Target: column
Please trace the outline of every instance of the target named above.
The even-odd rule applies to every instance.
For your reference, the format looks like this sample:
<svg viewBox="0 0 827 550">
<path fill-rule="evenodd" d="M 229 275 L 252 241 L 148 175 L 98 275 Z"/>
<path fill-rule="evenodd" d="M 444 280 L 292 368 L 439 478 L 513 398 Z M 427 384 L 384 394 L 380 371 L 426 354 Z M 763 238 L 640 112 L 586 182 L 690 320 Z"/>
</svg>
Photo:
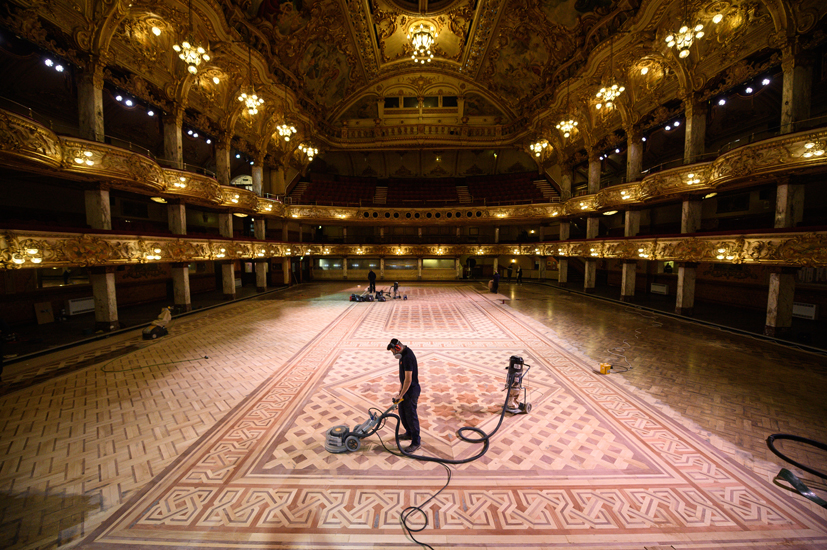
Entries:
<svg viewBox="0 0 827 550">
<path fill-rule="evenodd" d="M 792 320 L 792 313 L 795 289 L 795 278 L 796 268 L 779 268 L 770 274 L 767 313 L 764 334 L 774 337 L 782 336 L 790 331 Z"/>
<path fill-rule="evenodd" d="M 571 223 L 568 221 L 561 221 L 559 228 L 559 240 L 568 240 L 570 237 L 570 227 Z"/>
<path fill-rule="evenodd" d="M 422 240 L 422 226 L 418 227 L 418 237 L 420 243 Z"/>
<path fill-rule="evenodd" d="M 545 226 L 541 225 L 538 228 L 537 232 L 538 236 L 538 241 L 542 243 L 545 239 Z"/>
<path fill-rule="evenodd" d="M 384 243 L 385 229 L 383 226 L 380 226 L 379 229 L 379 233 L 380 243 Z"/>
<path fill-rule="evenodd" d="M 620 300 L 624 302 L 629 302 L 633 301 L 636 283 L 636 273 L 637 261 L 633 260 L 624 260 L 622 264 L 622 272 L 621 293 Z"/>
<path fill-rule="evenodd" d="M 422 258 L 418 256 L 417 260 L 418 280 L 422 280 Z"/>
<path fill-rule="evenodd" d="M 173 282 L 173 298 L 174 308 L 176 312 L 187 312 L 192 310 L 189 277 L 189 267 L 187 263 L 181 262 L 171 263 L 172 278 Z"/>
<path fill-rule="evenodd" d="M 568 259 L 564 257 L 560 257 L 556 257 L 558 265 L 558 286 L 564 287 L 567 286 L 568 264 Z"/>
<path fill-rule="evenodd" d="M 347 244 L 348 240 L 347 239 L 347 227 L 344 227 L 342 228 L 343 232 L 343 243 L 346 244 Z"/>
<path fill-rule="evenodd" d="M 284 168 L 279 166 L 270 170 L 270 192 L 275 195 L 283 196 L 286 192 L 286 186 Z"/>
<path fill-rule="evenodd" d="M 379 279 L 382 280 L 384 279 L 384 274 L 385 276 L 384 269 L 385 264 L 384 260 L 384 257 L 380 257 L 380 268 Z"/>
<path fill-rule="evenodd" d="M 256 290 L 258 293 L 265 292 L 267 288 L 267 271 L 268 259 L 257 259 L 255 262 L 256 284 Z"/>
<path fill-rule="evenodd" d="M 638 235 L 640 228 L 640 210 L 627 210 L 624 214 L 624 236 L 629 237 L 633 237 Z"/>
<path fill-rule="evenodd" d="M 694 301 L 697 263 L 689 262 L 678 262 L 678 278 L 677 297 L 675 313 L 680 315 L 691 316 L 694 305 Z"/>
<path fill-rule="evenodd" d="M 572 194 L 572 187 L 574 176 L 572 164 L 566 163 L 562 165 L 562 171 L 560 184 L 561 190 L 561 200 L 565 201 L 571 198 Z"/>
<path fill-rule="evenodd" d="M 594 259 L 584 259 L 585 268 L 584 269 L 584 292 L 593 293 L 595 289 L 596 279 L 596 271 L 597 261 Z"/>
<path fill-rule="evenodd" d="M 461 262 L 459 256 L 455 257 L 455 266 L 456 278 L 460 281 L 463 277 L 463 270 Z"/>
<path fill-rule="evenodd" d="M 342 267 L 343 271 L 343 278 L 346 279 L 348 278 L 347 269 L 347 263 L 348 259 L 346 255 L 343 259 Z"/>
<path fill-rule="evenodd" d="M 681 233 L 696 233 L 700 228 L 701 222 L 702 204 L 702 200 L 684 200 L 682 203 L 681 218 Z"/>
<path fill-rule="evenodd" d="M 593 239 L 597 237 L 599 232 L 599 223 L 600 219 L 596 216 L 590 216 L 587 218 L 586 239 Z"/>
<path fill-rule="evenodd" d="M 298 238 L 298 242 L 301 243 L 303 242 L 303 226 L 300 222 L 298 225 L 299 233 Z"/>
<path fill-rule="evenodd" d="M 231 177 L 230 156 L 230 147 L 232 135 L 225 133 L 217 139 L 217 145 L 215 150 L 216 158 L 216 162 L 217 180 L 220 185 L 229 185 Z"/>
<path fill-rule="evenodd" d="M 220 261 L 222 273 L 222 288 L 225 299 L 231 300 L 235 299 L 236 291 L 235 282 L 234 261 Z M 223 212 L 218 215 L 219 234 L 223 237 L 229 239 L 233 239 L 233 226 L 232 215 L 228 212 Z"/>
<path fill-rule="evenodd" d="M 221 212 L 218 216 L 219 234 L 223 237 L 229 239 L 233 239 L 233 222 L 232 220 L 233 216 L 228 212 Z"/>
<path fill-rule="evenodd" d="M 461 243 L 462 231 L 462 227 L 457 225 L 456 230 L 456 244 L 460 244 Z"/>
<path fill-rule="evenodd" d="M 782 97 L 781 133 L 789 133 L 797 131 L 795 123 L 810 117 L 810 108 L 813 76 L 812 65 L 813 61 L 809 56 L 805 56 L 798 52 L 799 47 L 795 44 L 784 49 L 782 61 L 783 80 Z"/>
<path fill-rule="evenodd" d="M 114 269 L 113 267 L 96 267 L 90 269 L 90 279 L 92 287 L 95 309 L 95 327 L 96 331 L 110 332 L 121 327 L 118 318 Z"/>
<path fill-rule="evenodd" d="M 602 162 L 600 159 L 600 153 L 592 149 L 589 153 L 588 176 L 588 194 L 594 194 L 598 193 L 600 189 L 600 185 Z"/>
<path fill-rule="evenodd" d="M 283 281 L 284 285 L 290 285 L 291 281 L 291 261 L 290 257 L 282 257 L 282 263 Z M 344 264 L 343 267 L 345 274 L 346 279 L 346 264 Z"/>
<path fill-rule="evenodd" d="M 163 123 L 163 132 L 164 154 L 165 159 L 172 162 L 173 167 L 179 169 L 183 169 L 183 148 L 182 125 L 184 112 L 184 108 L 176 105 L 171 114 L 165 114 L 162 119 Z"/>
<path fill-rule="evenodd" d="M 282 242 L 288 242 L 289 238 L 289 225 L 287 221 L 283 219 L 282 224 Z"/>
<path fill-rule="evenodd" d="M 494 239 L 494 243 L 497 244 L 499 243 L 499 239 L 500 229 L 499 227 L 495 227 Z"/>
<path fill-rule="evenodd" d="M 89 226 L 94 229 L 111 230 L 112 226 L 110 196 L 108 185 L 102 184 L 93 189 L 88 189 L 84 191 L 85 201 L 86 221 Z"/>
<path fill-rule="evenodd" d="M 168 226 L 171 232 L 176 235 L 186 235 L 186 205 L 181 201 L 170 201 L 167 206 L 168 216 Z"/>
<path fill-rule="evenodd" d="M 81 73 L 77 78 L 80 135 L 84 139 L 103 143 L 105 139 L 102 92 L 104 83 L 103 76 L 104 64 L 97 60 L 90 60 L 88 69 Z"/>
<path fill-rule="evenodd" d="M 684 100 L 686 121 L 685 130 L 684 164 L 688 164 L 700 162 L 700 157 L 705 151 L 705 140 L 706 124 L 707 106 L 705 102 L 696 102 L 694 96 L 687 96 Z"/>
<path fill-rule="evenodd" d="M 266 219 L 255 219 L 253 223 L 254 223 L 254 235 L 257 240 L 266 240 Z"/>
<path fill-rule="evenodd" d="M 804 189 L 803 185 L 790 183 L 788 178 L 778 183 L 775 210 L 775 215 L 774 228 L 793 228 L 803 220 L 804 200 Z"/>
<path fill-rule="evenodd" d="M 498 271 L 498 257 L 496 257 L 494 258 L 493 267 L 493 271 L 496 272 Z"/>
<path fill-rule="evenodd" d="M 252 183 L 252 192 L 259 196 L 263 196 L 263 158 L 257 158 L 254 165 L 251 167 Z"/>
<path fill-rule="evenodd" d="M 642 166 L 643 148 L 642 135 L 639 129 L 633 127 L 626 130 L 627 136 L 627 161 L 626 182 L 635 182 L 641 180 Z"/>
</svg>

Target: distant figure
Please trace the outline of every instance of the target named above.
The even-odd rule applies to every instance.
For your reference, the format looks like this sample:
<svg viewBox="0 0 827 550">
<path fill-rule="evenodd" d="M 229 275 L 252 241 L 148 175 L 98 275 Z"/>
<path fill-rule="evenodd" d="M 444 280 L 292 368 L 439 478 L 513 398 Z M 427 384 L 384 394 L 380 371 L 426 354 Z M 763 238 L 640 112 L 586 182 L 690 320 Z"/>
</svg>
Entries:
<svg viewBox="0 0 827 550">
<path fill-rule="evenodd" d="M 370 270 L 368 275 L 369 285 L 368 292 L 373 293 L 376 291 L 375 285 L 376 279 L 376 274 L 371 270 Z"/>
<path fill-rule="evenodd" d="M 68 285 L 70 281 L 70 271 L 68 268 L 64 268 L 62 275 L 64 283 L 64 285 Z"/>
<path fill-rule="evenodd" d="M 498 286 L 500 277 L 499 273 L 495 269 L 493 276 L 493 283 L 491 288 L 491 292 L 493 293 L 497 293 L 498 291 Z"/>
<path fill-rule="evenodd" d="M 516 283 L 518 284 L 522 284 L 522 270 L 521 266 L 518 265 L 517 268 L 517 274 Z"/>
<path fill-rule="evenodd" d="M 511 281 L 513 267 L 510 263 L 507 268 L 507 271 L 508 281 L 510 285 Z"/>
<path fill-rule="evenodd" d="M 667 263 L 664 267 L 664 268 L 663 272 L 669 274 L 673 273 L 673 270 L 672 265 Z"/>
</svg>

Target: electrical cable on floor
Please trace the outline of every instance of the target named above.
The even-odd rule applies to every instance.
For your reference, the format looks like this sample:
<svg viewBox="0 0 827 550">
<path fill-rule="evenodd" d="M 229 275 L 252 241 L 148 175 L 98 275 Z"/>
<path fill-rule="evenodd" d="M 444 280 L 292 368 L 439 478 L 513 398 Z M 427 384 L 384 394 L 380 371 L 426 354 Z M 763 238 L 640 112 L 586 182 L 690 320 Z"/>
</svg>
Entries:
<svg viewBox="0 0 827 550">
<path fill-rule="evenodd" d="M 120 361 L 126 357 L 160 342 L 160 340 L 153 340 L 152 342 L 139 347 L 131 352 L 113 359 L 101 366 L 101 371 L 105 373 L 120 373 L 146 369 L 158 366 L 162 366 L 188 362 L 199 361 L 210 358 L 206 355 L 202 357 L 159 363 L 148 364 L 126 369 L 117 370 L 107 369 L 110 364 L 116 361 Z M 171 320 L 167 326 L 168 330 L 174 324 L 174 320 Z"/>
<path fill-rule="evenodd" d="M 777 456 L 783 460 L 810 474 L 814 475 L 823 480 L 827 480 L 827 474 L 804 465 L 786 456 L 776 449 L 775 444 L 775 440 L 788 440 L 804 444 L 819 449 L 823 451 L 827 451 L 827 444 L 791 434 L 772 434 L 767 439 L 767 444 L 770 450 Z M 827 502 L 816 494 L 800 479 L 795 474 L 783 467 L 773 480 L 773 483 L 781 488 L 798 494 L 820 506 L 827 509 Z M 791 487 L 780 484 L 779 480 L 787 481 Z"/>
<path fill-rule="evenodd" d="M 362 437 L 368 437 L 376 433 L 384 449 L 396 456 L 412 458 L 423 461 L 440 463 L 445 468 L 448 474 L 448 478 L 445 485 L 419 506 L 409 506 L 400 513 L 400 520 L 409 537 L 416 543 L 422 547 L 434 550 L 432 546 L 417 540 L 413 535 L 426 529 L 428 525 L 428 517 L 423 508 L 449 486 L 451 478 L 450 464 L 463 464 L 471 462 L 483 456 L 490 447 L 490 439 L 499 429 L 502 424 L 506 411 L 509 395 L 507 390 L 506 400 L 503 405 L 498 423 L 491 433 L 487 434 L 479 428 L 472 426 L 465 426 L 458 429 L 456 433 L 458 438 L 469 443 L 483 443 L 483 449 L 475 455 L 464 459 L 454 460 L 407 453 L 403 450 L 400 454 L 389 449 L 377 432 L 385 425 L 385 421 L 389 418 L 396 418 L 395 438 L 397 446 L 401 450 L 399 435 L 399 428 L 402 420 L 398 415 L 391 413 L 385 413 L 375 408 L 370 408 L 368 412 L 377 411 L 379 415 L 379 421 L 373 430 Z M 415 511 L 423 515 L 424 523 L 421 527 L 413 528 L 406 522 Z M 510 371 L 506 381 L 506 388 L 511 388 L 514 379 Z M 463 432 L 473 432 L 479 434 L 480 438 L 474 438 L 464 435 Z"/>
</svg>

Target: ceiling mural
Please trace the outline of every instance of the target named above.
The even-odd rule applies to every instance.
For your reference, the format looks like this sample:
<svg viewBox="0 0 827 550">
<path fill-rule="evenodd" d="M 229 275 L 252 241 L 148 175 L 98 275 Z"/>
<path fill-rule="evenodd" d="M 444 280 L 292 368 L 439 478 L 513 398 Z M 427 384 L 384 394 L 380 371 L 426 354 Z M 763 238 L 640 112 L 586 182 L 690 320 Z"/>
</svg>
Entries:
<svg viewBox="0 0 827 550">
<path fill-rule="evenodd" d="M 353 105 L 342 115 L 341 119 L 375 119 L 379 116 L 378 111 L 377 98 L 370 96 L 361 99 Z"/>
<path fill-rule="evenodd" d="M 596 11 L 605 13 L 609 12 L 612 5 L 612 0 L 542 0 L 539 4 L 540 9 L 548 20 L 566 28 L 573 29 L 579 25 L 581 16 Z"/>
</svg>

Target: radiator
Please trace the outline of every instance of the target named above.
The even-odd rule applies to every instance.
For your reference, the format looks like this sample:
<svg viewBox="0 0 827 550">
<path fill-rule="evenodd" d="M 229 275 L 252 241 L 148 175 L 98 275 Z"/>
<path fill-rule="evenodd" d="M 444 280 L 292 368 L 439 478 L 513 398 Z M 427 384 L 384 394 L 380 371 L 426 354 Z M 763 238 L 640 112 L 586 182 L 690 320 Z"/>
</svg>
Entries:
<svg viewBox="0 0 827 550">
<path fill-rule="evenodd" d="M 75 315 L 92 311 L 94 311 L 95 306 L 93 297 L 88 297 L 84 298 L 72 299 L 66 301 L 66 308 L 68 316 Z"/>
<path fill-rule="evenodd" d="M 667 284 L 657 283 L 651 283 L 650 290 L 651 294 L 669 295 L 669 288 Z"/>
<path fill-rule="evenodd" d="M 815 304 L 800 303 L 794 302 L 793 305 L 792 316 L 794 317 L 806 319 L 811 320 L 816 320 L 818 316 L 818 306 Z"/>
</svg>

